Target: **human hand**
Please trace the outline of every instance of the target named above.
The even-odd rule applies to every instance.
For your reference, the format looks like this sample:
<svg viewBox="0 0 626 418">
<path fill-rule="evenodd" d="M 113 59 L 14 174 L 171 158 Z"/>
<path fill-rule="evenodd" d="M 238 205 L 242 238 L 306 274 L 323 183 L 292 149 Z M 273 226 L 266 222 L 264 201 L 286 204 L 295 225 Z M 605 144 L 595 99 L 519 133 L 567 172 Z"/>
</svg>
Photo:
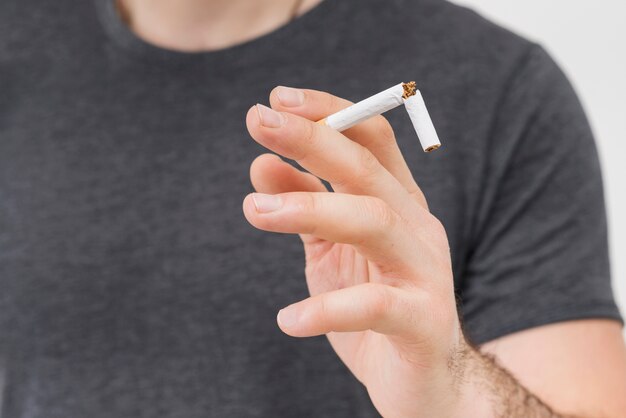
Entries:
<svg viewBox="0 0 626 418">
<path fill-rule="evenodd" d="M 334 350 L 351 371 L 366 387 L 375 406 L 384 417 L 455 417 L 462 391 L 462 380 L 468 349 L 460 329 L 455 298 L 449 246 L 443 225 L 429 212 L 425 198 L 413 177 L 397 145 L 392 128 L 383 116 L 378 116 L 341 133 L 315 122 L 349 105 L 347 101 L 319 91 L 279 88 L 269 95 L 272 109 L 258 105 L 249 110 L 246 121 L 249 132 L 258 143 L 280 155 L 297 162 L 310 173 L 300 171 L 270 153 L 258 157 L 251 166 L 251 180 L 258 193 L 247 196 L 243 205 L 245 216 L 252 225 L 266 231 L 299 234 L 303 241 L 306 258 L 306 278 L 311 297 L 280 310 L 277 323 L 285 333 L 295 337 L 307 337 L 326 334 Z M 318 178 L 329 181 L 335 193 L 329 192 Z"/>
</svg>

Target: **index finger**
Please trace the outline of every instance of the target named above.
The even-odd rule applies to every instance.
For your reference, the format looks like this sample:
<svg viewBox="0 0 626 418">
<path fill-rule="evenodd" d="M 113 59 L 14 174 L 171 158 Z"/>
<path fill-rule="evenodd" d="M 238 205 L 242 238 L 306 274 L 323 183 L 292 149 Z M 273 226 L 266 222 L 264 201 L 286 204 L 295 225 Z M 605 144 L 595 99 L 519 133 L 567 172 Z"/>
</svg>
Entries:
<svg viewBox="0 0 626 418">
<path fill-rule="evenodd" d="M 292 159 L 314 175 L 330 182 L 334 189 L 346 193 L 379 197 L 401 213 L 410 208 L 415 203 L 397 179 L 387 171 L 368 149 L 349 139 L 335 130 L 290 113 L 277 112 L 260 104 L 251 108 L 247 115 L 247 127 L 253 139 L 267 148 L 287 158 Z"/>
<path fill-rule="evenodd" d="M 367 148 L 379 161 L 404 187 L 422 206 L 427 207 L 427 203 L 408 166 L 397 143 L 393 129 L 384 116 L 378 115 L 342 132 L 345 136 Z M 325 92 L 307 89 L 297 89 L 278 85 L 270 94 L 270 103 L 273 109 L 298 115 L 310 120 L 318 121 L 353 104 L 352 102 Z"/>
</svg>

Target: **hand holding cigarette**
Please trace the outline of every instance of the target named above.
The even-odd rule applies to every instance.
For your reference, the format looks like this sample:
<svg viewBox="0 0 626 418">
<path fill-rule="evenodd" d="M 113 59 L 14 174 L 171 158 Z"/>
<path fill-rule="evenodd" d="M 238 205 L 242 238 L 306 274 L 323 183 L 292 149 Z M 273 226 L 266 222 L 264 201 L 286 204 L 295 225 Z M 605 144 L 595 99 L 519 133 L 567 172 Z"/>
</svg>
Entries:
<svg viewBox="0 0 626 418">
<path fill-rule="evenodd" d="M 281 310 L 278 316 L 279 327 L 290 336 L 307 337 L 325 334 L 338 355 L 352 372 L 365 386 L 379 412 L 386 417 L 418 417 L 453 416 L 473 387 L 459 380 L 468 364 L 460 360 L 451 368 L 451 353 L 469 362 L 472 357 L 461 332 L 456 308 L 451 263 L 446 233 L 440 222 L 430 213 L 424 196 L 414 179 L 397 145 L 392 128 L 383 116 L 367 117 L 350 126 L 331 127 L 340 117 L 329 116 L 350 107 L 349 101 L 322 92 L 278 87 L 270 95 L 272 109 L 261 105 L 254 106 L 247 114 L 247 126 L 251 135 L 258 143 L 280 155 L 298 162 L 309 173 L 298 170 L 275 155 L 265 154 L 255 160 L 251 168 L 251 180 L 258 193 L 247 196 L 243 205 L 245 216 L 252 225 L 262 230 L 301 235 L 306 255 L 306 278 L 311 297 Z M 319 178 L 329 181 L 335 192 L 329 193 Z"/>
</svg>

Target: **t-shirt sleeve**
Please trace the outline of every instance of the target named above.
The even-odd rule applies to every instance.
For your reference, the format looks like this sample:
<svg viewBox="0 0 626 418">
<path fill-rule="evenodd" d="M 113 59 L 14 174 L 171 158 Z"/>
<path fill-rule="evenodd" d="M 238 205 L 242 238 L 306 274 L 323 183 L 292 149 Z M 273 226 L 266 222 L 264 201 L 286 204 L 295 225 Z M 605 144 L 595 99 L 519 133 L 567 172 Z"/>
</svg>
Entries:
<svg viewBox="0 0 626 418">
<path fill-rule="evenodd" d="M 460 307 L 466 332 L 474 343 L 479 344 L 518 331 L 556 322 L 589 318 L 607 318 L 622 321 L 612 293 L 608 251 L 606 215 L 600 166 L 592 132 L 579 100 L 567 78 L 543 48 L 534 44 L 515 71 L 504 92 L 489 140 L 489 153 L 475 236 L 466 260 L 460 292 Z"/>
</svg>

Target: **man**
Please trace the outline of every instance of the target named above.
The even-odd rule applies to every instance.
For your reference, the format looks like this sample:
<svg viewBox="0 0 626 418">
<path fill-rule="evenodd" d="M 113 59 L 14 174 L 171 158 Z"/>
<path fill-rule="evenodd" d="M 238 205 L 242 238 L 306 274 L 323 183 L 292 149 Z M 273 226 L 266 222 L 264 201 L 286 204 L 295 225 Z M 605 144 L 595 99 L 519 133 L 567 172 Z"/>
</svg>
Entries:
<svg viewBox="0 0 626 418">
<path fill-rule="evenodd" d="M 438 0 L 316 0 L 306 1 L 136 0 L 84 2 L 4 1 L 0 6 L 0 274 L 2 294 L 3 417 L 383 416 L 388 417 L 620 417 L 626 409 L 626 356 L 619 315 L 610 290 L 602 184 L 592 136 L 570 84 L 542 49 L 487 22 L 471 12 Z M 340 96 L 359 99 L 399 81 L 418 81 L 445 147 L 424 156 L 405 115 L 397 112 L 367 121 L 341 134 L 313 122 L 350 104 Z M 245 198 L 243 210 L 248 222 L 260 229 L 301 236 L 269 234 L 249 228 L 240 214 L 241 198 L 249 191 L 248 167 L 253 159 L 250 175 L 257 192 Z M 263 146 L 310 171 L 305 174 L 273 155 L 261 155 Z M 329 193 L 319 178 L 327 181 L 337 193 Z"/>
</svg>

